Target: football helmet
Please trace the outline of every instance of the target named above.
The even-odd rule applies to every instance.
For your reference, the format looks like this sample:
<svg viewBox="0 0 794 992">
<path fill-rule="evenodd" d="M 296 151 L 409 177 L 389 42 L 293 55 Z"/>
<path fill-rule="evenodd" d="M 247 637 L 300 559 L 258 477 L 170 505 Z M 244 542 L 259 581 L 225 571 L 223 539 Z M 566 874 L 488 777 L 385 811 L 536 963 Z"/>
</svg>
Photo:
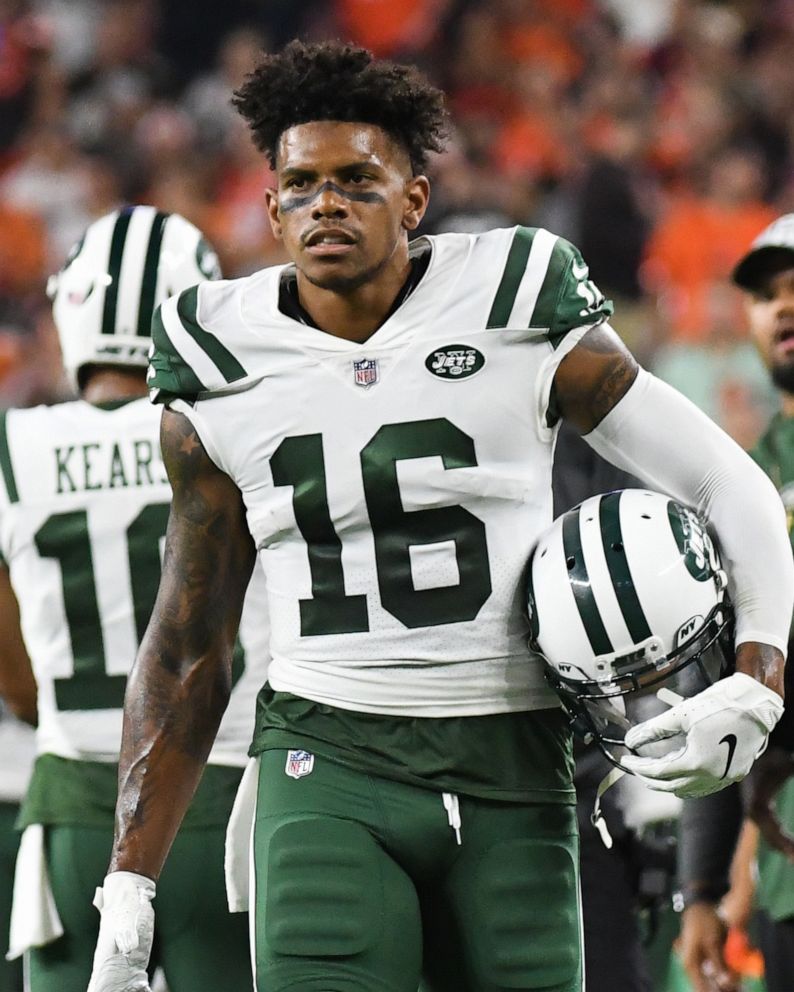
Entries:
<svg viewBox="0 0 794 992">
<path fill-rule="evenodd" d="M 80 389 L 80 372 L 87 364 L 98 364 L 146 368 L 151 343 L 150 326 L 154 309 L 166 298 L 205 280 L 221 278 L 217 256 L 198 229 L 180 215 L 161 212 L 151 206 L 129 206 L 104 216 L 91 224 L 70 252 L 62 269 L 50 278 L 47 288 L 60 341 L 64 366 L 73 387 Z"/>
<path fill-rule="evenodd" d="M 689 508 L 664 495 L 644 490 L 622 490 L 592 497 L 556 519 L 535 545 L 529 565 L 528 602 L 531 647 L 544 657 L 547 677 L 570 717 L 574 730 L 587 740 L 596 742 L 612 762 L 620 767 L 620 755 L 626 753 L 623 738 L 629 728 L 660 713 L 682 697 L 689 698 L 727 674 L 733 662 L 733 613 L 726 594 L 726 577 L 716 547 L 702 520 Z M 642 756 L 657 756 L 660 745 L 648 745 Z M 665 752 L 681 742 L 666 741 Z"/>
</svg>

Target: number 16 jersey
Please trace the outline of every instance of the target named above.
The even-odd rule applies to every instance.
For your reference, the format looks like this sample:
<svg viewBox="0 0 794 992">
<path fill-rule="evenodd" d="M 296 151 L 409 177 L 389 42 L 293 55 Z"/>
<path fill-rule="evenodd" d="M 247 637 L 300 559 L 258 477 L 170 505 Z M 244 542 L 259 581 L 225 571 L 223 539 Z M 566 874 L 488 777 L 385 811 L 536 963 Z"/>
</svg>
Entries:
<svg viewBox="0 0 794 992">
<path fill-rule="evenodd" d="M 556 430 L 548 411 L 552 379 L 560 361 L 588 329 L 608 316 L 612 307 L 595 288 L 575 247 L 544 230 L 518 228 L 477 235 L 445 235 L 424 239 L 431 258 L 417 286 L 367 341 L 361 344 L 331 335 L 297 320 L 279 307 L 280 289 L 291 267 L 276 267 L 233 281 L 202 285 L 166 302 L 155 317 L 150 382 L 153 397 L 189 417 L 210 457 L 238 486 L 245 502 L 248 524 L 265 565 L 272 633 L 271 688 L 340 708 L 398 716 L 440 717 L 515 712 L 557 705 L 528 649 L 522 579 L 532 543 L 551 519 L 551 465 Z"/>
</svg>

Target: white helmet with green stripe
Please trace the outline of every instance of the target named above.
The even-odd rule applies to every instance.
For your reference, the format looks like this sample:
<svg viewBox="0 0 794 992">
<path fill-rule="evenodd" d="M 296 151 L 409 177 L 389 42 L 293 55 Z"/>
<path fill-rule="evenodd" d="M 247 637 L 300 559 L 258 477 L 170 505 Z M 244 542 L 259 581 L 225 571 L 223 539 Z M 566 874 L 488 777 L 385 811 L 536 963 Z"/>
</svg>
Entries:
<svg viewBox="0 0 794 992">
<path fill-rule="evenodd" d="M 155 307 L 170 296 L 203 281 L 220 278 L 217 256 L 196 227 L 179 215 L 161 212 L 151 206 L 130 206 L 104 216 L 89 226 L 80 241 L 72 248 L 61 271 L 50 278 L 47 291 L 53 302 L 53 313 L 60 340 L 64 366 L 73 386 L 80 388 L 80 369 L 93 364 L 146 368 L 151 340 L 151 320 Z"/>
<path fill-rule="evenodd" d="M 732 658 L 732 611 L 726 595 L 726 579 L 716 547 L 702 520 L 690 509 L 664 495 L 643 490 L 623 490 L 595 496 L 557 518 L 539 540 L 530 560 L 528 602 L 532 646 L 545 658 L 547 677 L 571 717 L 575 731 L 598 743 L 616 764 L 627 728 L 663 710 L 677 696 L 691 697 L 726 673 Z"/>
</svg>

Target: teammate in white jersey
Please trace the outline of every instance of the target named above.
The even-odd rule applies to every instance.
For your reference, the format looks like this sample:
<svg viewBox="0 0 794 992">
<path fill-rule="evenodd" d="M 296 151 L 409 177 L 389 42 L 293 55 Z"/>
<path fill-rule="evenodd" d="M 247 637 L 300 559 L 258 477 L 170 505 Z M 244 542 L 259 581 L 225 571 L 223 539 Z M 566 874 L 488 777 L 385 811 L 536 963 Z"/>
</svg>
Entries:
<svg viewBox="0 0 794 992">
<path fill-rule="evenodd" d="M 558 420 L 565 416 L 611 461 L 702 511 L 721 538 L 737 614 L 738 697 L 705 721 L 741 738 L 741 753 L 756 753 L 766 738 L 755 708 L 777 714 L 794 579 L 781 504 L 767 480 L 726 436 L 681 397 L 639 368 L 607 323 L 612 308 L 595 287 L 576 248 L 547 231 L 522 228 L 409 240 L 428 206 L 428 153 L 442 149 L 443 97 L 415 72 L 336 43 L 294 44 L 264 58 L 234 99 L 276 172 L 277 186 L 265 192 L 271 224 L 294 262 L 237 280 L 199 286 L 164 304 L 154 322 L 150 388 L 164 410 L 162 442 L 175 496 L 160 593 L 127 704 L 116 839 L 106 887 L 112 894 L 121 872 L 147 890 L 155 881 L 214 732 L 203 685 L 173 684 L 175 667 L 223 671 L 244 577 L 253 566 L 252 539 L 265 568 L 273 628 L 271 673 L 259 699 L 251 793 L 240 794 L 235 826 L 259 785 L 251 829 L 232 832 L 249 858 L 256 983 L 259 992 L 415 992 L 420 976 L 432 992 L 579 991 L 582 985 L 575 812 L 568 727 L 527 648 L 522 579 L 533 542 L 551 520 L 551 467 Z M 687 716 L 685 756 L 675 766 L 675 784 L 719 789 L 703 755 L 703 721 Z M 669 770 L 660 762 L 640 766 L 652 782 L 665 788 Z M 597 622 L 582 602 L 582 624 Z"/>
<path fill-rule="evenodd" d="M 90 903 L 102 879 L 112 840 L 123 701 L 129 673 L 156 597 L 171 494 L 159 447 L 159 413 L 146 399 L 145 373 L 153 307 L 169 295 L 219 275 L 215 256 L 196 228 L 181 217 L 140 205 L 109 214 L 91 225 L 50 287 L 65 366 L 81 399 L 52 406 L 8 411 L 0 421 L 0 544 L 4 571 L 16 598 L 1 596 L 4 645 L 21 628 L 38 687 L 37 761 L 20 819 L 25 830 L 17 870 L 11 952 L 28 952 L 28 987 L 34 992 L 86 992 L 101 918 Z M 224 697 L 232 691 L 205 773 L 176 842 L 159 891 L 156 963 L 164 968 L 172 992 L 251 986 L 246 919 L 228 913 L 223 884 L 223 837 L 252 734 L 256 694 L 266 673 L 267 641 L 261 572 L 257 569 L 229 671 L 211 675 Z M 5 650 L 0 656 L 9 681 L 24 669 Z M 219 701 L 213 715 L 219 721 L 224 705 Z M 37 901 L 32 893 L 52 891 Z"/>
</svg>

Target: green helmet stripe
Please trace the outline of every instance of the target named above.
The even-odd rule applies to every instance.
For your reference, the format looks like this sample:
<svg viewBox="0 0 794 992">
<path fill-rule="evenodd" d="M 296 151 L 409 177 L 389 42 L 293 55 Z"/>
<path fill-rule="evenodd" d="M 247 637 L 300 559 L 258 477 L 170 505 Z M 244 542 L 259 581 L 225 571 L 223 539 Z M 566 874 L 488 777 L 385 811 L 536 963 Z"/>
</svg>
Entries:
<svg viewBox="0 0 794 992">
<path fill-rule="evenodd" d="M 513 237 L 500 283 L 496 292 L 486 326 L 490 328 L 506 326 L 512 310 L 527 264 L 535 231 L 522 227 L 518 227 Z"/>
<path fill-rule="evenodd" d="M 584 557 L 580 529 L 580 515 L 578 511 L 570 511 L 563 519 L 562 536 L 564 553 L 568 569 L 569 581 L 574 597 L 576 605 L 592 649 L 596 655 L 611 653 L 613 648 L 594 597 Z"/>
<path fill-rule="evenodd" d="M 651 631 L 634 584 L 624 546 L 620 515 L 621 492 L 613 492 L 601 498 L 599 511 L 600 527 L 606 560 L 616 597 L 630 636 L 636 645 L 651 636 Z"/>
<path fill-rule="evenodd" d="M 158 211 L 155 216 L 152 225 L 145 257 L 138 314 L 137 335 L 147 337 L 151 335 L 151 324 L 155 301 L 161 247 L 165 224 L 170 215 Z"/>
<path fill-rule="evenodd" d="M 110 278 L 110 283 L 106 286 L 102 321 L 101 334 L 115 334 L 119 285 L 121 266 L 127 234 L 132 214 L 132 208 L 124 208 L 119 214 L 116 221 L 111 240 L 107 272 Z"/>
</svg>

